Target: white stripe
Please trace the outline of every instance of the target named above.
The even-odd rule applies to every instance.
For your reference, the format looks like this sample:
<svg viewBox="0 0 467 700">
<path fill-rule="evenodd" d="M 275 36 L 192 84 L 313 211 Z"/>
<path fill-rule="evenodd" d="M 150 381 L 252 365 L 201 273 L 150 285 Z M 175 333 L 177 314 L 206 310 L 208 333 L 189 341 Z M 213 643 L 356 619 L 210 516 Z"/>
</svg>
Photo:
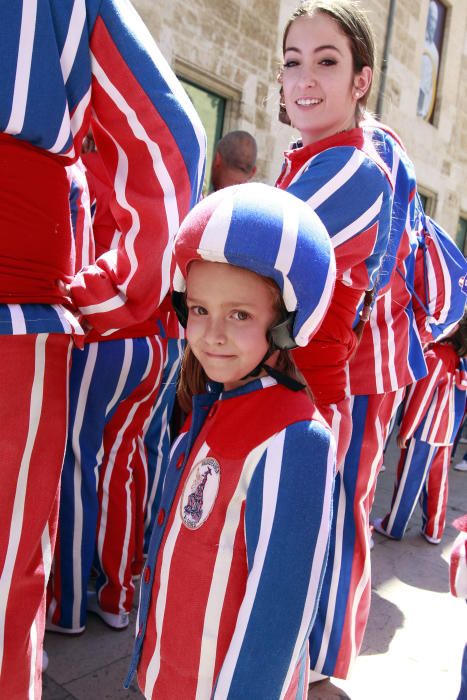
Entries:
<svg viewBox="0 0 467 700">
<path fill-rule="evenodd" d="M 413 454 L 418 443 L 417 439 L 411 439 L 408 446 L 408 449 L 400 481 L 397 488 L 396 497 L 392 506 L 386 527 L 388 534 L 390 534 L 397 516 L 401 501 L 405 493 L 407 479 L 409 475 L 411 463 L 413 458 Z M 410 513 L 406 514 L 406 522 L 408 523 L 416 505 L 425 480 L 426 475 L 433 459 L 434 450 L 438 449 L 434 446 L 430 446 L 423 477 L 420 481 L 420 487 L 417 493 L 414 497 Z"/>
<path fill-rule="evenodd" d="M 55 143 L 50 147 L 49 151 L 53 153 L 59 153 L 64 147 L 70 135 L 70 130 L 71 128 L 70 123 L 69 108 L 67 103 L 65 107 L 62 120 L 58 134 Z"/>
<path fill-rule="evenodd" d="M 368 209 L 349 225 L 331 237 L 331 241 L 334 248 L 338 247 L 357 234 L 365 230 L 370 224 L 380 213 L 383 200 L 383 194 L 380 194 L 373 204 Z"/>
<path fill-rule="evenodd" d="M 112 398 L 107 405 L 105 411 L 106 420 L 111 411 L 122 398 L 122 394 L 130 372 L 133 356 L 133 339 L 128 338 L 124 340 L 124 352 L 118 381 Z"/>
<path fill-rule="evenodd" d="M 173 238 L 180 225 L 180 219 L 174 183 L 164 161 L 158 144 L 150 138 L 146 130 L 140 121 L 136 113 L 127 102 L 124 97 L 112 83 L 97 60 L 94 54 L 91 54 L 92 60 L 92 71 L 102 88 L 109 96 L 126 119 L 136 139 L 143 142 L 147 148 L 152 160 L 155 176 L 164 194 L 164 206 L 168 230 L 168 241 L 162 256 L 164 264 L 162 268 L 162 300 L 169 288 L 170 262 Z M 125 246 L 131 266 L 126 282 L 120 287 L 124 294 L 136 271 L 137 265 L 137 259 L 134 253 L 134 245 L 135 239 L 140 229 L 137 213 L 127 202 L 125 193 L 128 171 L 128 159 L 122 148 L 109 133 L 119 153 L 119 164 L 117 168 L 117 174 L 114 184 L 117 200 L 121 206 L 132 214 L 133 224 L 130 230 L 125 234 Z"/>
<path fill-rule="evenodd" d="M 37 645 L 38 641 L 37 634 L 37 627 L 36 620 L 34 620 L 30 630 L 29 636 L 31 647 L 31 655 L 29 659 L 29 677 L 28 696 L 28 700 L 35 700 L 36 696 L 35 682 L 36 672 L 36 663 L 41 662 L 37 657 Z"/>
<path fill-rule="evenodd" d="M 325 564 L 325 559 L 330 530 L 330 518 L 332 507 L 332 497 L 334 480 L 336 452 L 335 443 L 333 439 L 328 453 L 326 475 L 326 481 L 322 507 L 322 516 L 316 542 L 315 553 L 310 574 L 309 584 L 299 631 L 289 667 L 282 689 L 281 698 L 285 697 L 298 661 L 300 653 L 303 648 L 303 644 L 310 627 L 310 623 L 313 619 L 313 612 L 317 610 L 319 598 L 318 591 Z"/>
<path fill-rule="evenodd" d="M 426 410 L 429 401 L 433 400 L 429 398 L 432 396 L 433 389 L 437 383 L 443 364 L 439 359 L 432 374 L 428 385 L 423 396 L 419 398 L 419 407 L 414 417 L 410 423 L 409 422 L 405 431 L 406 436 L 410 437 L 417 428 Z M 408 406 L 407 402 L 403 413 L 407 414 Z M 427 428 L 428 424 L 428 420 L 425 421 L 424 432 Z M 425 441 L 423 437 L 421 439 Z"/>
<path fill-rule="evenodd" d="M 73 136 L 79 131 L 82 125 L 85 114 L 91 99 L 91 87 L 89 87 L 88 91 L 84 94 L 81 100 L 75 108 L 74 112 L 71 116 L 71 120 L 70 125 Z M 73 156 L 74 154 L 74 148 L 66 155 Z"/>
<path fill-rule="evenodd" d="M 438 324 L 445 322 L 450 311 L 452 290 L 451 277 L 448 267 L 445 263 L 445 258 L 441 251 L 441 248 L 438 237 L 430 220 L 427 218 L 427 228 L 432 238 L 434 244 L 437 251 L 441 267 L 445 298 L 443 307 L 439 312 L 437 319 Z"/>
<path fill-rule="evenodd" d="M 228 262 L 224 254 L 233 212 L 233 196 L 230 194 L 224 197 L 222 201 L 214 210 L 203 232 L 199 245 L 198 252 L 204 260 L 218 262 Z"/>
<path fill-rule="evenodd" d="M 21 305 L 17 304 L 9 304 L 8 307 L 11 317 L 12 327 L 12 331 L 13 335 L 21 335 L 27 333 L 25 316 L 23 311 Z"/>
<path fill-rule="evenodd" d="M 153 654 L 148 664 L 144 692 L 145 697 L 152 698 L 154 686 L 156 682 L 160 669 L 161 657 L 160 659 L 162 630 L 164 618 L 164 613 L 166 605 L 171 563 L 179 532 L 182 525 L 182 520 L 180 516 L 180 508 L 178 506 L 174 509 L 175 515 L 171 528 L 168 533 L 162 555 L 160 579 L 160 584 L 155 603 L 155 627 L 156 643 Z M 193 464 L 203 459 L 209 453 L 209 446 L 204 442 L 194 459 Z"/>
<path fill-rule="evenodd" d="M 206 149 L 206 135 L 202 124 L 193 104 L 156 44 L 147 27 L 130 3 L 125 3 L 122 13 L 133 35 L 137 37 L 140 44 L 148 54 L 172 93 L 185 111 L 193 129 L 198 143 L 199 152 L 197 192 L 200 193 L 203 184 Z"/>
<path fill-rule="evenodd" d="M 449 461 L 448 462 L 449 451 L 447 447 L 443 449 L 442 460 L 442 467 L 439 484 L 437 485 L 438 491 L 438 497 L 436 505 L 436 510 L 435 514 L 433 531 L 431 536 L 437 539 L 441 538 L 443 533 L 440 530 L 440 521 L 443 514 L 443 495 L 447 484 L 446 484 L 448 475 Z M 430 474 L 429 472 L 426 484 L 427 491 L 430 491 L 429 484 Z"/>
<path fill-rule="evenodd" d="M 23 128 L 28 98 L 29 85 L 29 81 L 31 73 L 31 64 L 35 34 L 37 9 L 37 0 L 30 0 L 23 2 L 21 25 L 14 89 L 11 112 L 9 121 L 4 132 L 15 135 L 21 132 Z"/>
<path fill-rule="evenodd" d="M 289 278 L 289 273 L 294 260 L 296 248 L 299 223 L 296 210 L 288 205 L 282 207 L 282 212 L 283 224 L 280 247 L 275 262 L 275 268 L 284 274 L 284 287 L 282 296 L 286 307 L 288 311 L 294 311 L 297 307 L 297 298 L 292 284 Z"/>
<path fill-rule="evenodd" d="M 264 472 L 262 509 L 260 530 L 256 549 L 253 564 L 248 576 L 245 594 L 238 614 L 234 634 L 232 638 L 219 675 L 216 688 L 216 697 L 220 700 L 228 697 L 231 683 L 250 618 L 265 560 L 275 515 L 280 478 L 285 435 L 283 430 L 272 442 L 267 452 Z M 215 654 L 213 654 L 212 665 L 215 660 Z M 197 700 L 205 696 L 197 695 Z M 264 444 L 259 446 L 264 450 Z M 253 466 L 257 465 L 258 458 Z M 259 453 L 258 447 L 255 452 Z M 211 590 L 212 593 L 215 586 Z"/>
<path fill-rule="evenodd" d="M 332 289 L 334 288 L 336 269 L 335 259 L 333 256 L 330 261 L 325 284 L 321 297 L 311 314 L 301 327 L 296 335 L 295 340 L 298 346 L 306 346 L 320 324 L 329 305 L 332 295 Z"/>
<path fill-rule="evenodd" d="M 234 493 L 227 508 L 225 520 L 219 542 L 204 619 L 196 695 L 196 700 L 203 700 L 211 696 L 214 680 L 214 671 L 221 616 L 231 569 L 234 545 L 242 508 L 253 473 L 269 442 L 269 439 L 255 448 L 246 458 Z M 260 558 L 265 555 L 261 548 L 267 545 L 274 512 L 265 514 L 269 499 L 273 501 L 271 508 L 275 509 L 281 458 L 278 465 L 273 463 L 267 452 L 264 482 L 268 482 L 268 493 L 264 494 L 261 530 L 253 566 L 248 578 L 247 589 L 237 620 L 236 630 L 222 668 L 216 692 L 216 697 L 227 697 L 228 693 L 222 690 L 222 682 L 230 683 L 227 670 L 231 661 L 232 647 L 238 641 L 238 652 L 241 644 L 238 635 L 244 636 L 244 629 L 240 633 L 242 614 L 249 616 L 251 609 L 246 613 L 245 607 L 252 605 L 263 562 Z M 280 456 L 284 445 L 279 445 Z M 263 526 L 267 530 L 262 537 Z M 236 658 L 233 662 L 232 674 L 236 662 Z M 263 523 L 270 516 L 270 522 Z M 279 466 L 279 474 L 274 473 Z"/>
<path fill-rule="evenodd" d="M 339 171 L 336 175 L 329 180 L 308 199 L 308 203 L 312 209 L 316 210 L 327 199 L 351 179 L 366 159 L 366 156 L 360 151 L 355 149 L 351 157 L 345 165 Z"/>
<path fill-rule="evenodd" d="M 389 391 L 395 390 L 398 386 L 398 383 L 395 364 L 396 358 L 395 356 L 396 352 L 393 324 L 392 311 L 391 307 L 392 303 L 392 294 L 389 292 L 384 299 L 385 317 L 387 332 L 387 346 L 388 356 L 387 365 L 391 384 L 390 385 Z"/>
<path fill-rule="evenodd" d="M 81 562 L 82 558 L 81 554 L 83 534 L 83 502 L 81 494 L 82 476 L 82 464 L 80 438 L 86 407 L 88 395 L 97 357 L 98 343 L 90 343 L 88 347 L 88 354 L 80 385 L 75 417 L 71 436 L 71 440 L 74 458 L 73 491 L 74 508 L 73 531 L 73 593 L 72 628 L 80 628 L 80 607 L 83 595 L 81 582 L 82 578 Z"/>
<path fill-rule="evenodd" d="M 42 413 L 42 407 L 44 388 L 45 358 L 45 346 L 49 334 L 42 333 L 37 335 L 35 343 L 34 374 L 29 407 L 29 417 L 28 430 L 18 475 L 15 495 L 11 517 L 8 538 L 8 544 L 2 572 L 0 579 L 0 674 L 2 669 L 3 662 L 5 631 L 5 622 L 8 600 L 20 542 L 23 532 L 25 505 L 30 463 L 33 450 Z"/>
<path fill-rule="evenodd" d="M 438 388 L 437 393 L 437 401 L 432 403 L 436 403 L 436 413 L 434 416 L 434 421 L 430 429 L 430 433 L 433 438 L 433 442 L 438 442 L 441 440 L 436 439 L 439 428 L 441 421 L 444 416 L 446 409 L 448 414 L 448 422 L 449 420 L 449 407 L 448 403 L 450 396 L 449 387 L 444 385 L 442 396 L 440 396 L 440 388 Z M 444 435 L 441 439 L 444 441 L 446 434 L 446 430 L 444 430 Z M 441 401 L 438 400 L 441 398 Z"/>
<path fill-rule="evenodd" d="M 67 36 L 61 53 L 60 62 L 64 83 L 65 85 L 74 65 L 86 20 L 86 6 L 84 0 L 74 0 L 72 12 L 70 19 Z"/>
<path fill-rule="evenodd" d="M 378 302 L 380 302 L 381 296 L 377 301 L 374 308 L 374 313 L 371 314 L 369 322 L 373 340 L 373 349 L 374 347 L 373 355 L 375 363 L 374 369 L 375 375 L 374 375 L 376 386 L 376 393 L 379 394 L 384 393 L 384 383 L 383 370 L 382 357 L 381 338 L 379 324 L 378 322 L 379 308 Z"/>
</svg>

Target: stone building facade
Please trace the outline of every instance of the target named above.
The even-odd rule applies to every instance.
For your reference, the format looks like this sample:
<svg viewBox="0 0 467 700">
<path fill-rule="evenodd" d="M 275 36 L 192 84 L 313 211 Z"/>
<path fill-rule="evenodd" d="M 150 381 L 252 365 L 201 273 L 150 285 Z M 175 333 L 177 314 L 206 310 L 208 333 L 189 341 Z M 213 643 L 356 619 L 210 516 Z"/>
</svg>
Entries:
<svg viewBox="0 0 467 700">
<path fill-rule="evenodd" d="M 367 11 L 376 36 L 380 69 L 391 6 L 393 11 L 392 35 L 386 67 L 386 81 L 380 117 L 400 134 L 415 165 L 421 192 L 425 195 L 427 208 L 453 236 L 457 236 L 462 248 L 467 231 L 467 1 L 457 0 L 362 0 L 361 4 Z M 288 17 L 298 4 L 298 0 L 174 0 L 156 3 L 152 0 L 132 0 L 175 72 L 202 101 L 194 104 L 206 120 L 211 152 L 217 137 L 233 129 L 245 129 L 256 136 L 259 156 L 257 179 L 273 183 L 280 169 L 283 151 L 294 136 L 294 130 L 277 122 L 278 92 L 276 78 L 281 59 L 282 30 Z M 444 18 L 443 39 L 439 54 L 438 84 L 431 122 L 417 114 L 422 61 L 430 2 L 439 5 Z M 381 82 L 381 72 L 377 69 L 368 108 L 375 110 Z"/>
</svg>

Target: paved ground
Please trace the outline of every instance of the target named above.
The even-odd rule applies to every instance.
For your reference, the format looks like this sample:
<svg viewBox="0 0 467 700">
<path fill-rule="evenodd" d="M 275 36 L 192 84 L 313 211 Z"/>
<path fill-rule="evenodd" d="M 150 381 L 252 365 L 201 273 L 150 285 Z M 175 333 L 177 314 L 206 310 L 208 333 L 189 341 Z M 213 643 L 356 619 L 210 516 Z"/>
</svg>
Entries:
<svg viewBox="0 0 467 700">
<path fill-rule="evenodd" d="M 372 554 L 373 582 L 372 607 L 362 652 L 349 681 L 324 681 L 310 687 L 309 699 L 316 700 L 350 699 L 355 700 L 456 700 L 458 692 L 462 649 L 467 639 L 467 606 L 448 593 L 448 559 L 450 546 L 455 536 L 454 529 L 448 526 L 441 546 L 430 545 L 419 535 L 420 517 L 416 512 L 404 541 L 395 543 L 375 533 L 375 547 Z M 45 643 L 50 659 L 49 668 L 44 677 L 44 700 L 138 700 L 142 696 L 135 685 L 125 691 L 122 686 L 132 646 L 134 611 L 130 630 L 115 633 L 91 614 L 85 634 L 77 638 L 68 638 L 47 633 Z M 391 445 L 386 459 L 387 470 L 380 475 L 375 499 L 374 514 L 381 517 L 390 501 L 397 450 Z M 448 522 L 467 510 L 467 474 L 452 470 L 450 476 L 450 488 Z"/>
</svg>

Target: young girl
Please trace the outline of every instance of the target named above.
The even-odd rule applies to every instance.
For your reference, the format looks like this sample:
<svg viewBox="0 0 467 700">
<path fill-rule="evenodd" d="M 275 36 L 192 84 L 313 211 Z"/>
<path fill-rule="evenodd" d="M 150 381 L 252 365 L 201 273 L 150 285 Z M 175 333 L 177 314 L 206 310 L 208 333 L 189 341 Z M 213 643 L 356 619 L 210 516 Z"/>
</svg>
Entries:
<svg viewBox="0 0 467 700">
<path fill-rule="evenodd" d="M 174 301 L 187 331 L 188 348 L 182 373 L 181 402 L 192 396 L 192 418 L 174 445 L 143 577 L 136 644 L 128 684 L 138 666 L 138 680 L 146 697 L 160 700 L 226 698 L 305 698 L 307 694 L 307 636 L 315 613 L 327 553 L 335 459 L 333 438 L 301 382 L 286 348 L 306 344 L 321 322 L 334 286 L 335 260 L 326 230 L 308 207 L 290 195 L 261 184 L 247 184 L 220 190 L 197 205 L 183 223 L 175 242 Z"/>
<path fill-rule="evenodd" d="M 328 421 L 337 440 L 339 470 L 334 497 L 334 519 L 328 568 L 310 650 L 312 670 L 345 678 L 360 646 L 368 615 L 370 598 L 368 579 L 369 554 L 367 489 L 370 479 L 371 461 L 361 473 L 358 458 L 352 467 L 344 469 L 343 462 L 349 445 L 352 425 L 349 383 L 349 361 L 355 351 L 370 305 L 388 243 L 391 219 L 393 176 L 384 158 L 379 140 L 362 128 L 374 64 L 374 41 L 368 22 L 356 3 L 345 0 L 314 0 L 301 4 L 286 26 L 283 41 L 283 66 L 279 78 L 283 100 L 283 120 L 288 121 L 300 132 L 301 139 L 297 146 L 285 154 L 285 163 L 277 184 L 310 204 L 326 226 L 336 255 L 337 281 L 330 307 L 322 325 L 308 346 L 294 351 L 294 358 L 312 390 L 319 410 Z M 375 360 L 365 368 L 369 375 L 378 364 Z M 376 443 L 377 435 L 370 437 Z"/>
</svg>

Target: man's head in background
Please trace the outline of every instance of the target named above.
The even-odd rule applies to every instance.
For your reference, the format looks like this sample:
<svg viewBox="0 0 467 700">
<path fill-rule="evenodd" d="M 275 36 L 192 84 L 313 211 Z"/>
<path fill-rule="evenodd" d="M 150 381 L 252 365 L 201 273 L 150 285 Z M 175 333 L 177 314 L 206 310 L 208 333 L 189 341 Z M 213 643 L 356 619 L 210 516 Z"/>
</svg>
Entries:
<svg viewBox="0 0 467 700">
<path fill-rule="evenodd" d="M 246 131 L 232 131 L 225 135 L 217 144 L 213 160 L 211 172 L 211 181 L 213 190 L 215 191 L 231 185 L 242 184 L 250 180 L 256 172 L 256 168 L 257 146 L 254 137 Z"/>
</svg>

